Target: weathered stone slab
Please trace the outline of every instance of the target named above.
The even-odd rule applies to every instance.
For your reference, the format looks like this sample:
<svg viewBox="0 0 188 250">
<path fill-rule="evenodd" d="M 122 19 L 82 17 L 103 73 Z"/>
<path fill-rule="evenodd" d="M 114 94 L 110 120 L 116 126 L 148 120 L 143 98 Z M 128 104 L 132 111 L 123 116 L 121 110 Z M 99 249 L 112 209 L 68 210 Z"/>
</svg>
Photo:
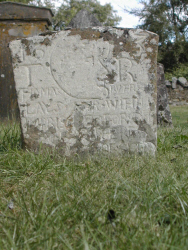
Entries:
<svg viewBox="0 0 188 250">
<path fill-rule="evenodd" d="M 175 89 L 176 89 L 177 85 L 177 78 L 176 77 L 172 77 L 172 88 Z"/>
<path fill-rule="evenodd" d="M 134 152 L 155 152 L 157 137 L 157 114 L 156 110 L 157 98 L 157 56 L 158 36 L 153 33 L 136 29 L 123 29 L 100 27 L 87 29 L 63 31 L 51 36 L 40 36 L 11 42 L 10 47 L 12 54 L 16 87 L 21 118 L 23 136 L 26 147 L 34 150 L 38 149 L 41 143 L 45 146 L 59 149 L 66 155 L 77 153 L 94 152 L 101 150 L 115 153 Z"/>
<path fill-rule="evenodd" d="M 183 87 L 187 87 L 188 85 L 187 79 L 183 77 L 179 77 L 178 79 L 178 83 Z"/>
<path fill-rule="evenodd" d="M 172 85 L 171 82 L 169 80 L 165 80 L 165 84 L 168 89 L 170 87 L 171 89 Z"/>
</svg>

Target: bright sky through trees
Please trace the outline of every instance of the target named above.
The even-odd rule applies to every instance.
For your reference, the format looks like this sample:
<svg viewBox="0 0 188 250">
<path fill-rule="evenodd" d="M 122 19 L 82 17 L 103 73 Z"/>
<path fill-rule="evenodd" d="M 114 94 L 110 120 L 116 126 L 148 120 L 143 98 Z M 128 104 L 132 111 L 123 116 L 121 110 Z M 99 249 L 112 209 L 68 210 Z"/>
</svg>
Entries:
<svg viewBox="0 0 188 250">
<path fill-rule="evenodd" d="M 122 20 L 118 26 L 128 28 L 132 28 L 139 24 L 139 18 L 135 16 L 124 12 L 124 7 L 128 8 L 129 9 L 136 8 L 140 8 L 143 6 L 137 2 L 139 2 L 139 0 L 99 0 L 102 5 L 106 4 L 107 3 L 111 3 L 112 7 L 113 5 L 114 10 L 117 10 L 118 12 L 117 14 L 122 17 Z"/>
</svg>

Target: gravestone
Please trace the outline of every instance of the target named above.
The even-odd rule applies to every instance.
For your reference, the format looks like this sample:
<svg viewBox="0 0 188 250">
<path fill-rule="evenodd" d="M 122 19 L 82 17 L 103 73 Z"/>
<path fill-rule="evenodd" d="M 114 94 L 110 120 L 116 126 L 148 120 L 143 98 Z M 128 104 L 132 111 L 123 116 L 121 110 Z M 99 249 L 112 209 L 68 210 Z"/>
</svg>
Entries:
<svg viewBox="0 0 188 250">
<path fill-rule="evenodd" d="M 43 7 L 28 6 L 28 5 L 12 2 L 0 2 L 0 108 L 0 119 L 15 118 L 19 118 L 18 110 L 14 79 L 10 51 L 8 45 L 10 41 L 23 37 L 28 37 L 36 35 L 47 30 L 47 28 L 52 22 L 52 18 L 53 14 L 51 10 Z"/>
<path fill-rule="evenodd" d="M 172 125 L 172 118 L 169 106 L 168 99 L 168 95 L 165 80 L 164 71 L 164 67 L 162 64 L 158 64 L 157 69 L 157 110 L 157 121 L 158 125 Z"/>
<path fill-rule="evenodd" d="M 172 88 L 175 89 L 176 89 L 177 85 L 177 78 L 176 77 L 172 77 Z"/>
<path fill-rule="evenodd" d="M 97 26 L 101 26 L 101 24 L 98 20 L 93 14 L 88 12 L 87 10 L 83 9 L 79 11 L 71 21 L 68 26 L 74 28 L 83 28 Z"/>
<path fill-rule="evenodd" d="M 183 77 L 179 77 L 178 79 L 178 83 L 183 87 L 188 87 L 188 83 L 187 79 Z"/>
<path fill-rule="evenodd" d="M 153 33 L 137 29 L 122 29 L 107 27 L 97 27 L 86 29 L 74 29 L 60 32 L 50 36 L 41 36 L 14 41 L 9 44 L 12 54 L 15 80 L 21 119 L 23 137 L 25 146 L 36 151 L 42 143 L 44 147 L 51 147 L 57 149 L 67 156 L 75 153 L 79 154 L 89 152 L 104 151 L 116 153 L 135 152 L 148 152 L 155 154 L 157 138 L 157 117 L 156 113 L 157 97 L 157 58 L 158 36 Z"/>
</svg>

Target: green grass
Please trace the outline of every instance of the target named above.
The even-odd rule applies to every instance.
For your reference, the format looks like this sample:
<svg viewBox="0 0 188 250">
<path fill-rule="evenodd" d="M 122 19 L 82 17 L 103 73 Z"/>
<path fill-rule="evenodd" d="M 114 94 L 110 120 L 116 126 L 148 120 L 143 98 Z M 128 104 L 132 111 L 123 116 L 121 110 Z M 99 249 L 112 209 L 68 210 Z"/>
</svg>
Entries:
<svg viewBox="0 0 188 250">
<path fill-rule="evenodd" d="M 179 127 L 178 126 L 182 128 L 183 126 L 183 128 L 187 128 L 188 126 L 188 106 L 184 106 L 178 107 L 179 106 L 175 106 L 171 107 L 173 119 L 173 123 L 175 127 Z"/>
<path fill-rule="evenodd" d="M 14 122 L 3 122 L 5 123 L 0 122 L 0 153 L 4 151 L 7 151 L 11 149 L 21 149 L 21 135 L 20 126 L 18 123 Z"/>
<path fill-rule="evenodd" d="M 0 249 L 42 249 L 137 249 L 188 249 L 188 128 L 187 123 L 188 107 L 171 107 L 174 124 L 174 128 L 158 128 L 158 151 L 156 157 L 127 156 L 119 158 L 102 156 L 83 160 L 69 160 L 54 153 L 43 153 L 35 154 L 20 149 L 20 131 L 17 123 L 9 126 L 1 125 L 0 132 L 0 235 Z M 108 218 L 109 208 L 115 212 L 115 218 L 111 222 Z M 10 202 L 15 206 L 11 209 Z"/>
</svg>

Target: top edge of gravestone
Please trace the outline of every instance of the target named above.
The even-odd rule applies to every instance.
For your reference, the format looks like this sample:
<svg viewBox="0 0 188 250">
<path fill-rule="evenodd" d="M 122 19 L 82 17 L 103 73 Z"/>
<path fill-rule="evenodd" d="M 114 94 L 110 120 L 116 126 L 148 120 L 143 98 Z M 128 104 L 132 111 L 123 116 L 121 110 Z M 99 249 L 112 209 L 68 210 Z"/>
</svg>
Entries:
<svg viewBox="0 0 188 250">
<path fill-rule="evenodd" d="M 113 35 L 106 40 L 113 40 L 114 34 L 117 38 L 122 36 L 122 35 L 126 37 L 126 39 L 129 37 L 130 33 L 147 34 L 155 39 L 155 45 L 157 45 L 158 44 L 159 36 L 155 33 L 145 30 L 134 28 L 117 27 L 113 26 L 96 26 L 92 27 L 76 28 L 68 27 L 64 29 L 66 30 L 56 31 L 47 31 L 39 34 L 39 35 L 32 37 L 21 38 L 13 41 L 9 43 L 16 44 L 20 41 L 26 40 L 30 41 L 34 40 L 36 43 L 38 39 L 41 40 L 41 37 L 47 37 L 51 40 L 55 39 L 62 35 L 66 32 L 68 36 L 72 36 L 77 35 L 81 37 L 81 40 L 85 39 L 90 40 L 97 40 L 103 38 L 104 38 L 105 33 L 111 33 L 109 34 Z"/>
<path fill-rule="evenodd" d="M 159 36 L 155 33 L 145 30 L 134 28 L 115 27 L 111 26 L 94 26 L 96 27 L 75 28 L 68 27 L 64 30 L 58 31 L 47 31 L 33 37 L 20 38 L 9 43 L 12 44 L 16 44 L 20 42 L 18 41 L 25 41 L 25 40 L 37 42 L 39 38 L 40 41 L 45 39 L 41 37 L 45 37 L 51 40 L 58 39 L 58 37 L 60 37 L 65 33 L 69 36 L 80 36 L 81 41 L 82 40 L 86 39 L 87 40 L 97 40 L 102 38 L 106 40 L 113 40 L 117 38 L 118 40 L 121 36 L 125 38 L 124 42 L 128 39 L 129 35 L 134 41 L 134 39 L 131 34 L 136 34 L 142 41 L 142 34 L 148 34 L 154 42 L 153 45 L 157 45 L 158 44 Z M 110 36 L 106 37 L 107 34 L 110 34 Z M 47 43 L 43 43 L 44 45 Z"/>
<path fill-rule="evenodd" d="M 86 27 L 80 28 L 66 27 L 65 30 L 50 32 L 46 32 L 39 34 L 39 36 L 52 35 L 56 34 L 58 35 L 62 33 L 63 32 L 67 32 L 67 31 L 72 34 L 73 34 L 77 32 L 78 36 L 80 34 L 78 33 L 83 31 L 83 32 L 87 30 L 93 31 L 97 31 L 101 33 L 110 32 L 115 33 L 113 32 L 119 31 L 123 31 L 128 34 L 129 31 L 133 31 L 144 32 L 149 34 L 153 36 L 159 37 L 156 33 L 149 31 L 141 29 L 135 28 L 118 27 L 114 26 L 94 26 L 92 27 Z M 29 39 L 33 39 L 31 38 L 26 38 Z"/>
<path fill-rule="evenodd" d="M 115 30 L 119 30 L 132 31 L 136 31 L 136 30 L 141 32 L 145 32 L 158 36 L 156 33 L 150 31 L 137 28 L 128 28 L 124 27 L 110 26 L 94 26 L 92 27 L 75 28 L 71 28 L 71 27 L 68 29 L 80 30 L 84 30 L 88 29 L 97 30 L 101 32 L 104 32 L 112 30 L 112 31 Z"/>
<path fill-rule="evenodd" d="M 107 30 L 107 31 L 111 29 L 126 30 L 138 30 L 146 32 L 153 34 L 156 34 L 154 35 L 159 36 L 155 33 L 147 30 L 136 28 L 128 28 L 126 27 L 112 26 L 97 25 L 95 26 L 90 27 L 74 28 L 70 26 L 69 28 L 69 26 L 65 27 L 65 30 L 72 30 L 70 29 L 79 30 L 91 29 L 95 30 L 95 29 L 103 31 Z M 58 33 L 62 31 L 65 31 L 63 30 L 59 31 L 56 32 Z"/>
<path fill-rule="evenodd" d="M 9 20 L 15 20 L 13 21 L 20 20 L 31 21 L 35 21 L 46 20 L 50 25 L 52 22 L 52 18 L 54 15 L 51 9 L 43 7 L 33 6 L 15 2 L 1 2 L 0 5 L 0 18 L 1 22 L 3 19 L 4 21 Z"/>
<path fill-rule="evenodd" d="M 95 27 L 75 28 L 69 28 L 63 32 L 67 31 L 69 32 L 69 36 L 75 35 L 79 35 L 81 38 L 81 40 L 85 39 L 90 40 L 97 40 L 101 38 L 103 38 L 103 40 L 112 40 L 116 39 L 121 40 L 120 37 L 124 38 L 122 42 L 124 43 L 129 37 L 133 37 L 130 39 L 132 40 L 136 39 L 138 41 L 140 36 L 140 41 L 143 39 L 142 34 L 148 34 L 148 36 L 154 38 L 155 40 L 154 44 L 158 44 L 159 36 L 155 33 L 148 31 L 140 29 L 132 28 L 117 27 L 107 26 L 93 26 Z M 62 35 L 61 31 L 56 34 L 60 36 Z M 134 34 L 139 37 L 135 38 L 133 34 Z"/>
</svg>

